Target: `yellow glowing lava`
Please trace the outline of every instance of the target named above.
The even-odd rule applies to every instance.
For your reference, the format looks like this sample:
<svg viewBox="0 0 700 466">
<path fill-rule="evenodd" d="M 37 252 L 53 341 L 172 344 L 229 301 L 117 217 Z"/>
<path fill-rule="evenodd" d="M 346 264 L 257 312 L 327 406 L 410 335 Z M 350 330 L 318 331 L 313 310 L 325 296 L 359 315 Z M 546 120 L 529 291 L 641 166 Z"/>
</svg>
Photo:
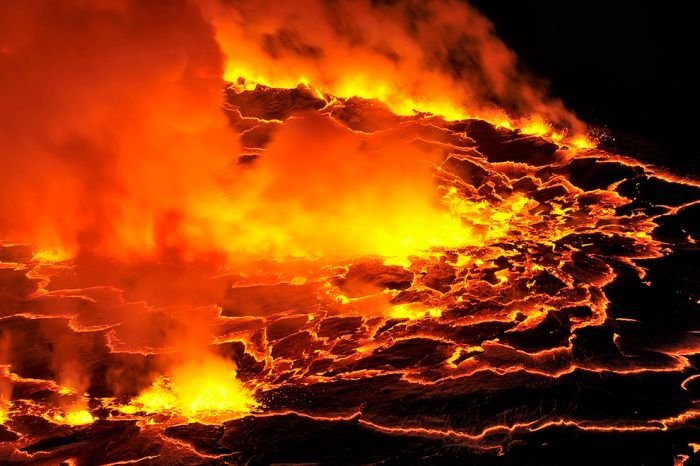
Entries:
<svg viewBox="0 0 700 466">
<path fill-rule="evenodd" d="M 581 135 L 577 135 L 572 139 L 571 144 L 578 149 L 590 149 L 595 148 L 595 143 L 589 138 L 585 136 Z"/>
<path fill-rule="evenodd" d="M 71 258 L 72 254 L 68 252 L 57 248 L 52 249 L 41 249 L 36 251 L 33 256 L 33 260 L 40 262 L 48 263 L 59 262 L 65 261 Z"/>
<path fill-rule="evenodd" d="M 389 312 L 390 318 L 415 320 L 427 317 L 438 318 L 442 316 L 442 309 L 435 307 L 427 307 L 421 303 L 407 303 L 392 306 Z"/>
<path fill-rule="evenodd" d="M 219 422 L 237 417 L 250 411 L 258 405 L 251 393 L 236 377 L 236 368 L 232 361 L 214 357 L 205 357 L 201 359 L 189 361 L 171 371 L 170 377 L 162 376 L 155 380 L 152 385 L 131 402 L 133 406 L 146 413 L 172 412 L 184 416 L 193 421 L 215 420 Z"/>
<path fill-rule="evenodd" d="M 546 135 L 552 131 L 552 127 L 547 123 L 540 118 L 534 117 L 525 123 L 519 130 L 524 134 L 532 135 L 541 137 Z"/>
<path fill-rule="evenodd" d="M 71 410 L 65 413 L 57 413 L 53 415 L 52 420 L 56 422 L 61 424 L 72 425 L 82 425 L 89 424 L 95 421 L 95 419 L 90 412 L 86 409 L 78 409 L 76 410 Z"/>
</svg>

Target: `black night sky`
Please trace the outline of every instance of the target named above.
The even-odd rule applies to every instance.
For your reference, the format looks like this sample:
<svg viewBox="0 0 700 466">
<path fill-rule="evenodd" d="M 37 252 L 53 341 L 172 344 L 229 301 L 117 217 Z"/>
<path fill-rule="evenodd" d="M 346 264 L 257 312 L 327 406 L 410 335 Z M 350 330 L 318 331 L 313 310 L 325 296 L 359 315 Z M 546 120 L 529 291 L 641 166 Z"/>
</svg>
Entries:
<svg viewBox="0 0 700 466">
<path fill-rule="evenodd" d="M 504 0 L 473 0 L 474 4 L 494 22 L 498 35 L 516 52 L 524 66 L 535 75 L 550 80 L 552 94 L 559 97 L 585 121 L 592 125 L 606 127 L 616 142 L 608 141 L 608 148 L 646 161 L 671 167 L 682 173 L 698 174 L 698 155 L 686 128 L 693 118 L 678 115 L 693 113 L 689 103 L 698 90 L 690 69 L 698 51 L 692 52 L 693 30 L 688 23 L 693 16 L 688 2 L 658 2 L 608 1 L 516 2 Z"/>
</svg>

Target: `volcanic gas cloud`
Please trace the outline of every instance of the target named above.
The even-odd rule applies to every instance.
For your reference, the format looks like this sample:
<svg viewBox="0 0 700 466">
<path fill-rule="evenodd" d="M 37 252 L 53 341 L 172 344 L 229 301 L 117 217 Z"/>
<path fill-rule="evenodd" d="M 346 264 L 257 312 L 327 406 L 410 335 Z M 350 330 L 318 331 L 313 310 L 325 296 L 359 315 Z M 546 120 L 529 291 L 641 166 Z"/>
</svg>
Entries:
<svg viewBox="0 0 700 466">
<path fill-rule="evenodd" d="M 700 183 L 598 148 L 590 130 L 523 69 L 483 16 L 463 1 L 265 1 L 10 0 L 0 6 L 0 460 L 13 463 L 142 464 L 396 463 L 553 464 L 600 460 L 602 441 L 630 464 L 647 461 L 686 463 L 698 449 L 698 358 L 697 215 Z"/>
</svg>

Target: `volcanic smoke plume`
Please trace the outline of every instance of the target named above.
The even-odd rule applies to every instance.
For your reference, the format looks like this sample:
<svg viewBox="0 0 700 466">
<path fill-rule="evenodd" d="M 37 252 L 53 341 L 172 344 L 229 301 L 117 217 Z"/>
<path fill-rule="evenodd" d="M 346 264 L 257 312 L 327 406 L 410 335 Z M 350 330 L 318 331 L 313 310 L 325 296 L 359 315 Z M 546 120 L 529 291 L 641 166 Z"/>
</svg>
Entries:
<svg viewBox="0 0 700 466">
<path fill-rule="evenodd" d="M 699 182 L 597 148 L 585 125 L 524 71 L 484 17 L 464 2 L 355 2 L 11 0 L 0 4 L 0 437 L 0 462 L 42 464 L 369 464 L 591 464 L 691 464 L 700 448 L 698 397 L 698 230 Z"/>
</svg>

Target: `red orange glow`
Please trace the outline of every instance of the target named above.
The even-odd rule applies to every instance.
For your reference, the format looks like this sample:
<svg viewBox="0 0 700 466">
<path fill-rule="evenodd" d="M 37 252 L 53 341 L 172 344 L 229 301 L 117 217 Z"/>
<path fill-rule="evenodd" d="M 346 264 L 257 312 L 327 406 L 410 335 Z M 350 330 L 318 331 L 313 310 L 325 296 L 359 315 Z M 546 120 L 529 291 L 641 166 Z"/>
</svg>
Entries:
<svg viewBox="0 0 700 466">
<path fill-rule="evenodd" d="M 662 219 L 684 214 L 698 202 L 684 196 L 678 203 L 638 202 L 625 181 L 692 190 L 700 184 L 596 148 L 583 123 L 520 69 L 513 53 L 495 35 L 491 23 L 464 2 L 302 2 L 259 1 L 162 2 L 73 0 L 0 4 L 0 135 L 4 176 L 0 191 L 0 429 L 10 440 L 0 453 L 16 461 L 74 461 L 69 447 L 53 456 L 36 433 L 41 422 L 78 436 L 115 425 L 136 444 L 158 445 L 113 460 L 115 465 L 158 458 L 232 459 L 174 437 L 181 426 L 201 426 L 203 444 L 239 421 L 291 416 L 319 422 L 341 422 L 386 435 L 447 439 L 484 450 L 503 449 L 503 438 L 557 426 L 595 432 L 662 432 L 698 418 L 698 410 L 679 404 L 676 412 L 613 420 L 580 418 L 572 406 L 528 410 L 509 406 L 487 420 L 460 427 L 440 404 L 443 394 L 473 395 L 472 380 L 494 390 L 555 384 L 581 374 L 611 377 L 675 374 L 683 390 L 691 391 L 695 375 L 689 375 L 699 343 L 690 335 L 675 345 L 643 348 L 654 356 L 644 359 L 626 348 L 636 341 L 619 328 L 639 323 L 614 316 L 608 292 L 621 273 L 643 281 L 647 262 L 667 256 L 673 245 L 657 236 Z M 355 381 L 370 381 L 377 394 L 407 408 L 379 412 L 382 403 L 356 399 Z M 439 409 L 412 416 L 411 401 L 432 393 Z M 588 167 L 594 175 L 579 177 L 578 167 Z"/>
</svg>

